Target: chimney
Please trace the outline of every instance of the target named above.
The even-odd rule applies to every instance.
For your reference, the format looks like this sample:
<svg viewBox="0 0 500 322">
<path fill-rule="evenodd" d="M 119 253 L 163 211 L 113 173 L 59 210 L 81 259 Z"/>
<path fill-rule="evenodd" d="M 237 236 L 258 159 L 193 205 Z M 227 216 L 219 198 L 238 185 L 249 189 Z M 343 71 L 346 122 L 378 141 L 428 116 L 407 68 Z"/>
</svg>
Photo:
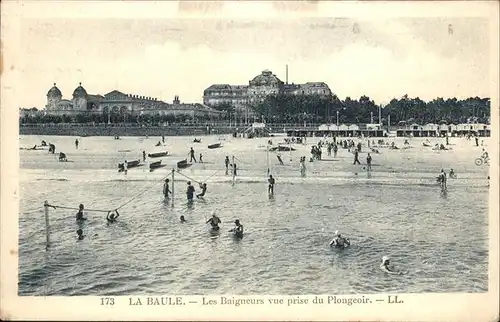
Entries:
<svg viewBox="0 0 500 322">
<path fill-rule="evenodd" d="M 286 65 L 286 83 L 288 86 L 288 65 Z"/>
</svg>

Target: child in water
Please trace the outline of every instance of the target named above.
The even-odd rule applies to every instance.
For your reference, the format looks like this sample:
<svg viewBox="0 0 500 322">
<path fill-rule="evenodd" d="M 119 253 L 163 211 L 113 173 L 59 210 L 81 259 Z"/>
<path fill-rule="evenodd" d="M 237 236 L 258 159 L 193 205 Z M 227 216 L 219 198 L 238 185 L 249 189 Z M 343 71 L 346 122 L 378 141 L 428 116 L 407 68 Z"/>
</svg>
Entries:
<svg viewBox="0 0 500 322">
<path fill-rule="evenodd" d="M 116 221 L 116 220 L 119 216 L 119 214 L 117 210 L 114 210 L 114 212 L 110 211 L 108 213 L 106 218 L 108 223 L 112 223 Z M 115 214 L 116 212 L 116 216 Z"/>
<path fill-rule="evenodd" d="M 236 219 L 234 223 L 235 223 L 236 226 L 230 230 L 229 231 L 229 232 L 233 232 L 236 237 L 241 238 L 243 237 L 243 226 L 240 222 L 239 219 Z"/>
<path fill-rule="evenodd" d="M 83 240 L 84 238 L 83 231 L 82 229 L 78 229 L 77 232 L 77 240 Z"/>
<path fill-rule="evenodd" d="M 81 204 L 79 205 L 79 209 L 76 215 L 76 219 L 79 223 L 80 222 L 87 220 L 87 218 L 84 218 L 84 212 L 83 214 L 84 207 L 84 206 L 85 205 Z"/>
</svg>

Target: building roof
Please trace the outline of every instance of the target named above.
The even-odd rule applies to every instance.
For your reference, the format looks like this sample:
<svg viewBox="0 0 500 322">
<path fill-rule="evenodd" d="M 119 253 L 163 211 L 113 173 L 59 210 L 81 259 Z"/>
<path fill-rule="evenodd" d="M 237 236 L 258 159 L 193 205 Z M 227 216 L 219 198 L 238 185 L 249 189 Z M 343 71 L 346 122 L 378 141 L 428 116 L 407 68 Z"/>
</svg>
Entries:
<svg viewBox="0 0 500 322">
<path fill-rule="evenodd" d="M 48 92 L 47 95 L 49 97 L 62 97 L 62 93 L 61 92 L 57 87 L 55 82 L 54 85 Z"/>
<path fill-rule="evenodd" d="M 266 69 L 259 75 L 255 77 L 249 82 L 250 86 L 276 86 L 280 84 L 284 84 L 276 75 L 272 74 L 272 72 Z"/>
<path fill-rule="evenodd" d="M 73 93 L 73 97 L 86 97 L 87 95 L 87 93 L 85 89 L 81 86 L 81 82 L 80 82 L 78 87 L 75 89 Z"/>
<path fill-rule="evenodd" d="M 227 84 L 214 84 L 212 85 L 205 90 L 220 90 L 224 89 L 228 90 L 231 89 L 231 85 Z"/>
</svg>

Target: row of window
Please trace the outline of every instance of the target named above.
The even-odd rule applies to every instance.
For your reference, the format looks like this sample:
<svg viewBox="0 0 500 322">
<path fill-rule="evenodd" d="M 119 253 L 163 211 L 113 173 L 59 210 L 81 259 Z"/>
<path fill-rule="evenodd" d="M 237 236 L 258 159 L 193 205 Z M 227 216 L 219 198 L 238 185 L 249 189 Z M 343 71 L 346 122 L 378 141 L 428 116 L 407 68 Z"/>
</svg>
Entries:
<svg viewBox="0 0 500 322">
<path fill-rule="evenodd" d="M 263 95 L 275 94 L 279 93 L 279 90 L 264 90 L 260 91 L 252 91 L 248 93 L 244 94 L 233 92 L 210 92 L 205 94 L 205 97 L 217 97 L 224 96 L 222 97 L 241 96 L 245 96 L 249 94 L 252 95 L 262 95 L 263 92 L 265 94 Z M 329 95 L 331 91 L 324 89 L 317 89 L 313 90 L 295 90 L 290 92 L 296 95 L 303 94 L 301 95 L 310 94 Z"/>
</svg>

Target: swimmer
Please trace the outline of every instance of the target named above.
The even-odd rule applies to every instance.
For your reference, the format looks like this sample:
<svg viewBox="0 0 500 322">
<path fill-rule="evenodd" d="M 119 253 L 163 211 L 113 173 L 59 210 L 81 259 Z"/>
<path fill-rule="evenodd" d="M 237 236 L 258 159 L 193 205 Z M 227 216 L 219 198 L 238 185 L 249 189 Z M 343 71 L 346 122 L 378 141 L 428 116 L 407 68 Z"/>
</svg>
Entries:
<svg viewBox="0 0 500 322">
<path fill-rule="evenodd" d="M 188 202 L 192 202 L 193 200 L 195 189 L 192 185 L 190 181 L 188 181 L 187 184 L 188 185 L 186 193 Z"/>
<path fill-rule="evenodd" d="M 166 180 L 165 178 L 165 182 L 163 188 L 163 194 L 165 198 L 166 199 L 170 198 L 169 197 L 170 192 L 171 194 L 171 190 L 169 188 L 169 179 L 167 178 Z"/>
<path fill-rule="evenodd" d="M 114 212 L 110 211 L 108 213 L 106 218 L 109 224 L 110 223 L 115 222 L 116 220 L 119 216 L 119 214 L 117 210 L 114 210 Z M 116 212 L 116 216 L 115 214 Z"/>
<path fill-rule="evenodd" d="M 442 168 L 440 175 L 439 173 L 438 181 L 440 182 L 440 183 L 443 190 L 447 189 L 446 176 L 446 174 Z"/>
<path fill-rule="evenodd" d="M 80 222 L 87 220 L 87 218 L 84 218 L 84 212 L 83 214 L 84 207 L 84 206 L 85 205 L 81 204 L 79 205 L 79 209 L 76 215 L 76 219 L 79 223 Z"/>
<path fill-rule="evenodd" d="M 350 247 L 350 242 L 348 238 L 343 237 L 339 232 L 338 230 L 333 234 L 335 235 L 331 242 L 329 243 L 330 247 L 345 248 L 347 248 L 349 245 Z"/>
<path fill-rule="evenodd" d="M 204 197 L 205 194 L 207 189 L 207 184 L 205 183 L 201 184 L 200 182 L 200 189 L 202 189 L 202 192 L 200 194 L 196 195 L 197 198 L 201 198 Z"/>
<path fill-rule="evenodd" d="M 269 181 L 268 189 L 268 193 L 270 194 L 274 194 L 274 190 L 275 180 L 272 175 L 269 175 L 268 183 Z"/>
<path fill-rule="evenodd" d="M 237 176 L 237 164 L 235 163 L 232 164 L 233 170 L 233 176 Z"/>
<path fill-rule="evenodd" d="M 185 218 L 182 214 L 180 217 L 180 222 L 182 223 L 186 222 Z"/>
<path fill-rule="evenodd" d="M 220 218 L 216 216 L 216 212 L 214 211 L 212 211 L 212 217 L 207 220 L 206 222 L 207 224 L 210 223 L 212 229 L 214 230 L 218 230 L 220 229 L 219 225 L 221 222 Z"/>
<path fill-rule="evenodd" d="M 453 169 L 451 169 L 449 175 L 450 178 L 456 178 L 456 175 Z"/>
<path fill-rule="evenodd" d="M 399 270 L 398 272 L 390 262 L 390 258 L 387 256 L 383 256 L 382 261 L 381 265 L 380 263 L 380 268 L 386 272 L 390 274 L 392 274 L 399 275 L 404 273 L 400 271 Z"/>
<path fill-rule="evenodd" d="M 82 229 L 78 229 L 77 232 L 77 240 L 83 240 L 85 236 L 83 235 L 83 231 Z"/>
<path fill-rule="evenodd" d="M 234 223 L 235 223 L 235 227 L 230 230 L 229 231 L 229 232 L 233 232 L 235 237 L 242 238 L 243 236 L 243 226 L 237 218 Z"/>
</svg>

